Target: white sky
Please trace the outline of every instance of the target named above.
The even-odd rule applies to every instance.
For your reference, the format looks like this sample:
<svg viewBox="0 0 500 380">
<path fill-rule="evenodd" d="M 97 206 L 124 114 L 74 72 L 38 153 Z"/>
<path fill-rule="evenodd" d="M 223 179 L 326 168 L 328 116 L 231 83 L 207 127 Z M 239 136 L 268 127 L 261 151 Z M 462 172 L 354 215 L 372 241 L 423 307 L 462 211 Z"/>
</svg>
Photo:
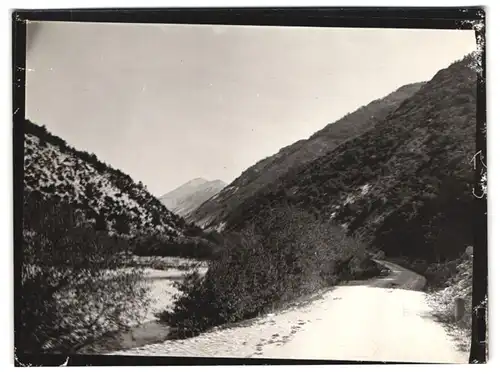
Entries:
<svg viewBox="0 0 500 380">
<path fill-rule="evenodd" d="M 36 26 L 36 35 L 30 41 L 27 57 L 27 118 L 48 128 L 77 148 L 93 152 L 102 160 L 143 182 L 154 195 L 162 195 L 192 178 L 220 179 L 229 183 L 257 161 L 275 153 L 281 148 L 311 134 L 359 107 L 385 95 L 405 84 L 430 79 L 436 72 L 475 49 L 474 33 L 470 31 L 380 29 L 201 26 L 75 23 L 44 23 Z M 29 26 L 28 33 L 33 35 L 33 27 Z"/>
</svg>

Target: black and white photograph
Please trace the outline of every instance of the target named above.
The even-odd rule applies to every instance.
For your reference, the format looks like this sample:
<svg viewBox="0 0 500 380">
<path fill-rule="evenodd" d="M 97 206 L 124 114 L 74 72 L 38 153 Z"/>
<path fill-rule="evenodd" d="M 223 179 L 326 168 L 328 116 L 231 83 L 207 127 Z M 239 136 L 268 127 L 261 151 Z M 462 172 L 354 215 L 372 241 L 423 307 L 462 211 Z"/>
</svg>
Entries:
<svg viewBox="0 0 500 380">
<path fill-rule="evenodd" d="M 16 366 L 29 366 L 26 357 L 59 356 L 71 364 L 83 358 L 139 361 L 145 358 L 235 360 L 272 364 L 280 362 L 485 363 L 488 356 L 486 214 L 485 13 L 483 9 L 455 9 L 456 18 L 430 12 L 428 19 L 408 9 L 403 19 L 422 20 L 405 25 L 379 10 L 380 25 L 365 16 L 346 22 L 349 13 L 327 13 L 317 25 L 298 25 L 295 13 L 275 11 L 271 16 L 284 23 L 232 22 L 229 10 L 223 22 L 197 22 L 178 11 L 169 19 L 169 10 L 157 10 L 150 23 L 143 17 L 116 13 L 116 20 L 73 14 L 59 18 L 34 12 L 22 15 L 14 53 L 26 59 L 12 68 L 22 84 L 14 84 L 21 107 L 14 108 L 15 341 Z"/>
</svg>

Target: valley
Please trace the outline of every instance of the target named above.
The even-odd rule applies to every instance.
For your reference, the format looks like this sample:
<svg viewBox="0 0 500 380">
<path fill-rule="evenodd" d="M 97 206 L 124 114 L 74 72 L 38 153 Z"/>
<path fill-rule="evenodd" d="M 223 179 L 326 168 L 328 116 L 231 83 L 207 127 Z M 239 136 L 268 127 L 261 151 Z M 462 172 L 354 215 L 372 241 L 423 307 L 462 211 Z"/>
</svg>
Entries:
<svg viewBox="0 0 500 380">
<path fill-rule="evenodd" d="M 460 323 L 464 337 L 470 329 L 472 310 L 472 252 L 474 237 L 472 223 L 477 203 L 472 194 L 475 178 L 469 162 L 475 151 L 477 78 L 471 54 L 436 73 L 429 81 L 406 85 L 348 114 L 313 134 L 252 165 L 231 183 L 196 178 L 157 198 L 144 185 L 90 153 L 76 149 L 47 129 L 26 119 L 22 126 L 24 139 L 23 248 L 21 255 L 21 324 L 17 347 L 40 353 L 85 353 L 120 355 L 241 357 L 456 363 L 468 362 L 468 353 L 458 349 L 436 315 L 453 325 L 452 306 L 457 298 L 463 299 L 466 309 Z M 425 292 L 431 292 L 440 306 L 432 306 Z"/>
</svg>

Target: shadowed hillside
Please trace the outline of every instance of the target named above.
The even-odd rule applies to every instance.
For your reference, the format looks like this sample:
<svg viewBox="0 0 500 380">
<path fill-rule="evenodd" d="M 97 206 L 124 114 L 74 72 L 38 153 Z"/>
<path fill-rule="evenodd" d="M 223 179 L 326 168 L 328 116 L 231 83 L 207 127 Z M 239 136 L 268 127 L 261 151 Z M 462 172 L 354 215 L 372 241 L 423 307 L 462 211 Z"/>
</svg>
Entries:
<svg viewBox="0 0 500 380">
<path fill-rule="evenodd" d="M 392 112 L 406 99 L 411 96 L 421 87 L 423 83 L 417 83 L 404 86 L 385 97 L 374 101 L 345 116 L 341 119 L 328 125 L 314 134 L 308 140 L 300 140 L 293 144 L 282 149 L 274 155 L 260 161 L 245 171 L 234 181 L 217 195 L 213 197 L 202 205 L 187 218 L 201 225 L 216 226 L 224 220 L 226 215 L 230 214 L 246 200 L 291 170 L 297 170 L 315 159 L 332 151 L 345 140 L 365 132 Z"/>
<path fill-rule="evenodd" d="M 266 217 L 267 211 L 287 202 L 302 209 L 313 210 L 322 217 L 342 226 L 350 233 L 361 233 L 374 246 L 385 251 L 388 256 L 416 258 L 432 262 L 455 258 L 472 240 L 473 197 L 472 190 L 474 175 L 470 160 L 474 156 L 476 120 L 476 72 L 471 69 L 472 57 L 468 56 L 462 60 L 439 72 L 415 94 L 367 132 L 347 141 L 333 151 L 320 157 L 303 168 L 292 172 L 266 187 L 234 209 L 223 219 L 227 230 L 238 230 L 251 220 L 255 223 Z"/>
</svg>

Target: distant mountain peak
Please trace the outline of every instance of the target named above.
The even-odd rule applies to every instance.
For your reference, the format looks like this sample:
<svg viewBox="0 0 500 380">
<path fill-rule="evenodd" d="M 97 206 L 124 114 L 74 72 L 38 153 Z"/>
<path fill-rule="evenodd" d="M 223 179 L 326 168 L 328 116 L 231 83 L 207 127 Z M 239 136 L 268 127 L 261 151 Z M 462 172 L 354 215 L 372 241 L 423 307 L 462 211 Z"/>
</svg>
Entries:
<svg viewBox="0 0 500 380">
<path fill-rule="evenodd" d="M 226 186 L 226 183 L 218 179 L 210 181 L 204 178 L 198 177 L 189 181 L 158 198 L 168 209 L 177 214 L 186 217 L 193 211 L 206 201 L 217 194 Z"/>
<path fill-rule="evenodd" d="M 196 177 L 198 178 L 195 178 L 187 182 L 188 183 L 204 183 L 209 181 L 207 180 L 206 179 L 201 177 L 200 177 Z"/>
<path fill-rule="evenodd" d="M 188 181 L 182 185 L 177 188 L 179 188 L 185 186 L 200 185 L 209 182 L 207 179 L 200 177 L 199 177 Z"/>
</svg>

